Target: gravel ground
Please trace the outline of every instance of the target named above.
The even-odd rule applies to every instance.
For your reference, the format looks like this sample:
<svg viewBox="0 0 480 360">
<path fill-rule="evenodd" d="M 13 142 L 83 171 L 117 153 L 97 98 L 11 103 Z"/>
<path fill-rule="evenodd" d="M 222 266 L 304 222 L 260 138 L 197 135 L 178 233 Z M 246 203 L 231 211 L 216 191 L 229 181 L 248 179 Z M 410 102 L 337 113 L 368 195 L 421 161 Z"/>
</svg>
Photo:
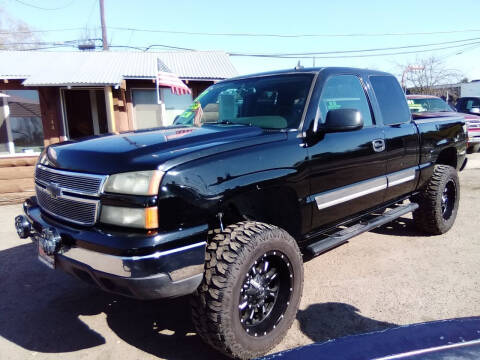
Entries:
<svg viewBox="0 0 480 360">
<path fill-rule="evenodd" d="M 401 325 L 441 319 L 480 315 L 480 238 L 477 233 L 480 208 L 480 154 L 471 155 L 467 169 L 460 176 L 462 189 L 460 209 L 456 223 L 452 230 L 443 236 L 428 237 L 420 234 L 414 229 L 408 217 L 358 237 L 347 244 L 306 263 L 304 293 L 297 319 L 284 340 L 274 351 L 278 351 L 319 341 Z M 19 240 L 14 232 L 13 217 L 21 212 L 21 206 L 0 206 L 0 359 L 53 359 L 59 355 L 64 359 L 135 359 L 162 358 L 166 359 L 205 358 L 220 358 L 217 354 L 204 345 L 194 331 L 188 314 L 188 300 L 184 298 L 165 301 L 140 302 L 109 295 L 73 279 L 59 271 L 51 271 L 37 261 L 33 245 L 29 241 Z"/>
</svg>

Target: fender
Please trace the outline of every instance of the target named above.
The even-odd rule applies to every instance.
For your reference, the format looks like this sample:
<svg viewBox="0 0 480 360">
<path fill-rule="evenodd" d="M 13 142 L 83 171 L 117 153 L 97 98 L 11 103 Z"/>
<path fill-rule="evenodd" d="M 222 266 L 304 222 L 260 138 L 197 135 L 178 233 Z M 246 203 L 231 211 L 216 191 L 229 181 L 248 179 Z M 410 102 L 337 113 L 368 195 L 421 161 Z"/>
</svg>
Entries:
<svg viewBox="0 0 480 360">
<path fill-rule="evenodd" d="M 292 167 L 292 164 L 299 164 L 306 159 L 306 150 L 298 145 L 299 139 L 293 134 L 286 139 L 283 134 L 277 134 L 286 140 L 261 144 L 223 152 L 217 152 L 212 155 L 198 158 L 179 165 L 166 172 L 163 179 L 159 194 L 160 223 L 173 225 L 181 223 L 190 226 L 208 222 L 218 227 L 217 214 L 221 212 L 237 221 L 242 220 L 241 216 L 247 213 L 260 222 L 260 211 L 254 211 L 250 205 L 262 203 L 262 210 L 266 212 L 280 203 L 283 209 L 287 206 L 297 213 L 301 204 L 308 195 L 308 183 L 306 179 L 306 167 Z M 309 223 L 310 215 L 304 214 L 305 224 Z M 271 211 L 267 217 L 272 217 Z"/>
</svg>

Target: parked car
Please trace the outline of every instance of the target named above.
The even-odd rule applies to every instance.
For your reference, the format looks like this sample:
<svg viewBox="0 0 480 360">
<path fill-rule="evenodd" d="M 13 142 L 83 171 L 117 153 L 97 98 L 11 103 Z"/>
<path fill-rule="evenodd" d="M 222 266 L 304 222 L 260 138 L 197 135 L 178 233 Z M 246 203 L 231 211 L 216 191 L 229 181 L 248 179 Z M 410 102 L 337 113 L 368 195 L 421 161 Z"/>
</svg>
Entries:
<svg viewBox="0 0 480 360">
<path fill-rule="evenodd" d="M 462 115 L 467 126 L 467 132 L 468 136 L 467 143 L 467 153 L 474 153 L 479 151 L 480 147 L 480 116 L 470 114 L 465 111 L 460 111 L 459 113 L 439 97 L 427 95 L 407 95 L 407 101 L 414 118 L 419 116 L 424 117 L 429 115 L 434 117 Z M 458 107 L 459 102 L 457 102 Z"/>
<path fill-rule="evenodd" d="M 192 316 L 197 332 L 207 343 L 228 356 L 245 359 L 260 356 L 280 342 L 295 318 L 303 288 L 303 256 L 316 256 L 348 242 L 351 238 L 412 212 L 414 223 L 427 234 L 443 234 L 451 228 L 457 215 L 460 185 L 457 172 L 465 166 L 466 135 L 463 116 L 435 117 L 413 120 L 400 85 L 393 75 L 382 72 L 348 68 L 315 68 L 280 71 L 240 77 L 217 83 L 200 95 L 194 105 L 177 120 L 180 125 L 148 131 L 128 132 L 52 145 L 40 156 L 35 173 L 36 195 L 25 202 L 23 215 L 16 216 L 15 225 L 20 238 L 30 237 L 37 242 L 39 259 L 52 268 L 57 268 L 110 292 L 140 299 L 152 299 L 192 294 Z"/>
<path fill-rule="evenodd" d="M 428 322 L 397 327 L 379 331 L 362 334 L 346 336 L 341 338 L 320 343 L 316 343 L 266 356 L 261 360 L 335 360 L 339 359 L 346 360 L 367 360 L 376 359 L 391 360 L 395 359 L 414 360 L 476 360 L 480 359 L 480 334 L 478 330 L 480 326 L 480 317 L 470 317 Z"/>
<path fill-rule="evenodd" d="M 480 97 L 462 97 L 457 100 L 456 107 L 457 111 L 464 113 L 467 113 L 475 115 L 480 115 Z"/>
</svg>

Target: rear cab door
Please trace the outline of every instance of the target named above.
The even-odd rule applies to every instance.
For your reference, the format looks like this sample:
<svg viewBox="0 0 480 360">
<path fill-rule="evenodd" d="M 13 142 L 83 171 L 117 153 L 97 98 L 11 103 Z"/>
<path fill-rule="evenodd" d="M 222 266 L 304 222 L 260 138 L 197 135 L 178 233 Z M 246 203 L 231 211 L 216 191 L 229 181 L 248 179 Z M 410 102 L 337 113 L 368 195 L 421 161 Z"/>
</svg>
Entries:
<svg viewBox="0 0 480 360">
<path fill-rule="evenodd" d="M 393 200 L 411 192 L 415 190 L 416 180 L 418 179 L 419 149 L 420 139 L 418 129 L 412 118 L 405 96 L 396 78 L 392 75 L 379 73 L 370 75 L 369 80 L 373 94 L 372 95 L 373 100 L 372 105 L 375 110 L 376 118 L 384 133 L 385 141 L 386 171 L 388 186 L 386 190 L 384 202 Z"/>
</svg>

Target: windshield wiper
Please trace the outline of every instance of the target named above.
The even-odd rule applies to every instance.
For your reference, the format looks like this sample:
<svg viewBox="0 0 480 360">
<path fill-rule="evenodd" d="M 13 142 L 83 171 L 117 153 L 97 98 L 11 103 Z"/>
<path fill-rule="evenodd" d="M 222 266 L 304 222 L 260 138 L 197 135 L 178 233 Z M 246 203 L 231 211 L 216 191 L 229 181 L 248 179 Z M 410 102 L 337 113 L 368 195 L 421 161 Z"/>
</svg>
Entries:
<svg viewBox="0 0 480 360">
<path fill-rule="evenodd" d="M 239 122 L 234 122 L 230 120 L 221 120 L 223 121 L 218 121 L 214 124 L 231 125 L 238 125 L 249 126 L 253 126 L 253 124 L 251 123 L 248 124 Z"/>
</svg>

